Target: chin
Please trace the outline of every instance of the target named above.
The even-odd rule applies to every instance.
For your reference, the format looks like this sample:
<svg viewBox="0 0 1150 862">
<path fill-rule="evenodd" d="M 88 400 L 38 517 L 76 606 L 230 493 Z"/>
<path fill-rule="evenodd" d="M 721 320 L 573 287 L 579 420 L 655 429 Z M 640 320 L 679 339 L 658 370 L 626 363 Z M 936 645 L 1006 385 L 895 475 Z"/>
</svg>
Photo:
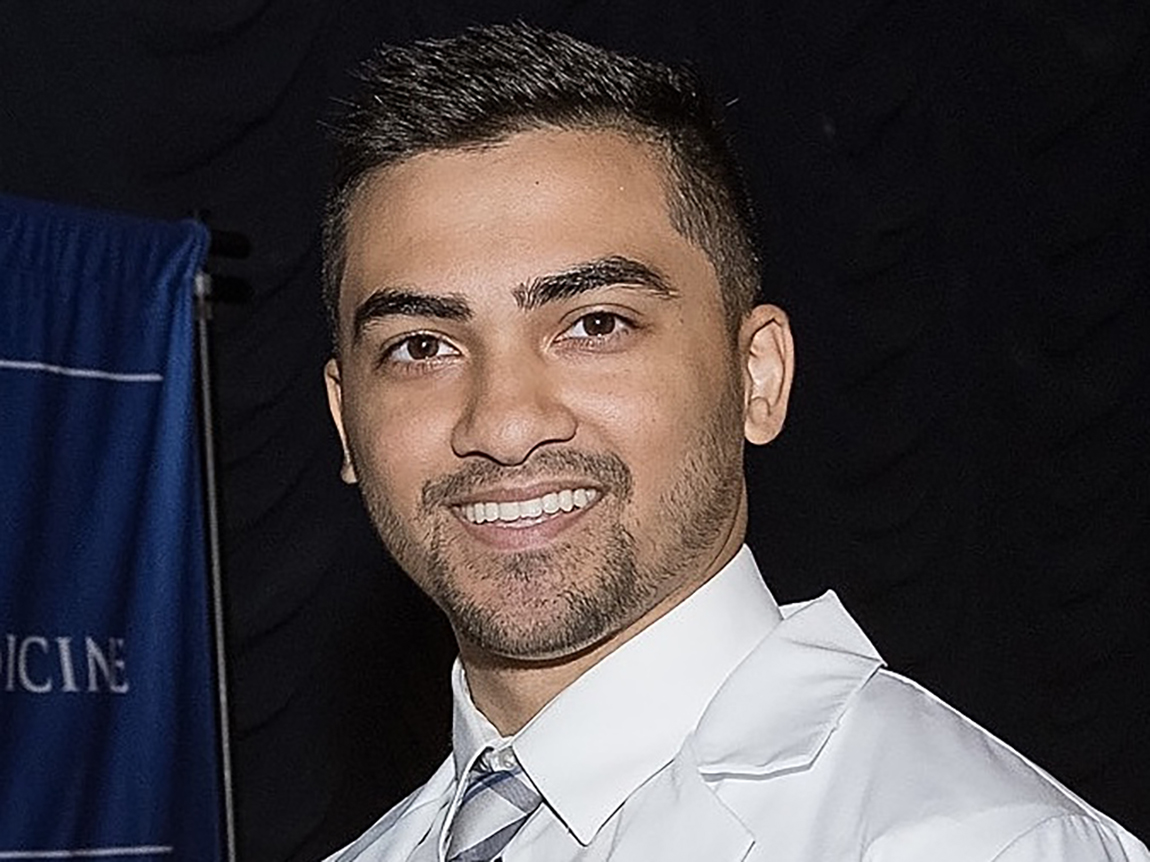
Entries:
<svg viewBox="0 0 1150 862">
<path fill-rule="evenodd" d="M 597 609 L 586 607 L 585 599 L 577 603 L 585 607 L 575 607 L 564 597 L 552 597 L 533 609 L 526 603 L 516 603 L 513 607 L 503 603 L 494 608 L 470 603 L 448 608 L 448 614 L 458 638 L 488 655 L 512 661 L 538 663 L 566 660 L 597 646 L 625 627 L 628 621 L 606 616 Z"/>
</svg>

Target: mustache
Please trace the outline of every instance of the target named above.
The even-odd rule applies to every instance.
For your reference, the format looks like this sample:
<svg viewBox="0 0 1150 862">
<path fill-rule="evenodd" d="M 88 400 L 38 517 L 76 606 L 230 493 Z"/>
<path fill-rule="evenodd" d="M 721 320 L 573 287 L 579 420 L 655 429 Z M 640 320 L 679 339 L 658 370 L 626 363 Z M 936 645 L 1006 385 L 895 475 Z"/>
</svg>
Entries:
<svg viewBox="0 0 1150 862">
<path fill-rule="evenodd" d="M 487 461 L 475 461 L 447 475 L 427 482 L 422 489 L 422 506 L 425 514 L 453 500 L 482 488 L 506 482 L 529 482 L 537 478 L 559 475 L 576 480 L 584 478 L 625 500 L 630 498 L 633 485 L 632 472 L 622 459 L 612 453 L 589 452 L 571 449 L 541 451 L 533 455 L 525 464 L 511 468 Z"/>
</svg>

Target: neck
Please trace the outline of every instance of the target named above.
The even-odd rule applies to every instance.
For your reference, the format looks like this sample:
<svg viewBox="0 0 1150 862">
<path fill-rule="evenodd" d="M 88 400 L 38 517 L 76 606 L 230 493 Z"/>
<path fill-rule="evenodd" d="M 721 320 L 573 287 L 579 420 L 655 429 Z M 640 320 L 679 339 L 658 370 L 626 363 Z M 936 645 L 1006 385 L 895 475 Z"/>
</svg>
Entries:
<svg viewBox="0 0 1150 862">
<path fill-rule="evenodd" d="M 555 696 L 611 651 L 605 643 L 577 655 L 549 662 L 519 661 L 498 657 L 460 641 L 460 658 L 465 670 L 468 687 L 473 703 L 496 728 L 502 736 L 510 736 L 516 733 Z"/>
</svg>

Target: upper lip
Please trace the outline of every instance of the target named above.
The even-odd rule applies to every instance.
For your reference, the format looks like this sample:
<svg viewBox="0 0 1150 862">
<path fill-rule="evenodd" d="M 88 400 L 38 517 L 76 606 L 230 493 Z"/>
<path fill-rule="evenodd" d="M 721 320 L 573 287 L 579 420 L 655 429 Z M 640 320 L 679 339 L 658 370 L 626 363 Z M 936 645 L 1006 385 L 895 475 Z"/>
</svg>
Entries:
<svg viewBox="0 0 1150 862">
<path fill-rule="evenodd" d="M 472 492 L 450 500 L 447 505 L 456 507 L 483 502 L 499 503 L 504 502 L 515 502 L 538 498 L 550 493 L 557 493 L 563 490 L 579 488 L 593 489 L 602 494 L 603 490 L 599 483 L 583 478 L 575 478 L 563 480 L 552 480 L 521 486 L 496 486 Z"/>
</svg>

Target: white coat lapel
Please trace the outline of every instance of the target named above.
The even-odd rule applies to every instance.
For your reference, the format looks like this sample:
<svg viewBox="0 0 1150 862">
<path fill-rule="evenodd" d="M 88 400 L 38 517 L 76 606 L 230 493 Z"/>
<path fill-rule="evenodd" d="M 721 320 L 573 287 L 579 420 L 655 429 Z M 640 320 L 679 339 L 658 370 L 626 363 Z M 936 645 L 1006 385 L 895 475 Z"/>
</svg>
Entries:
<svg viewBox="0 0 1150 862">
<path fill-rule="evenodd" d="M 720 689 L 699 722 L 695 744 L 701 772 L 766 775 L 778 771 L 801 768 L 814 761 L 856 693 L 884 662 L 832 592 L 813 601 L 783 609 L 786 617 L 736 669 Z"/>
<path fill-rule="evenodd" d="M 401 862 L 407 860 L 436 823 L 439 815 L 445 806 L 444 799 L 446 791 L 454 776 L 453 762 L 449 757 L 425 785 L 394 807 L 352 844 L 330 857 L 326 862 Z M 379 840 L 386 833 L 386 839 Z"/>
<path fill-rule="evenodd" d="M 616 822 L 613 840 L 596 840 L 595 847 L 599 849 L 585 857 L 587 861 L 604 859 L 613 862 L 674 862 L 678 860 L 685 862 L 739 862 L 745 858 L 754 844 L 753 836 L 745 827 L 718 799 L 701 778 L 689 739 L 671 765 L 656 776 L 629 800 Z"/>
</svg>

